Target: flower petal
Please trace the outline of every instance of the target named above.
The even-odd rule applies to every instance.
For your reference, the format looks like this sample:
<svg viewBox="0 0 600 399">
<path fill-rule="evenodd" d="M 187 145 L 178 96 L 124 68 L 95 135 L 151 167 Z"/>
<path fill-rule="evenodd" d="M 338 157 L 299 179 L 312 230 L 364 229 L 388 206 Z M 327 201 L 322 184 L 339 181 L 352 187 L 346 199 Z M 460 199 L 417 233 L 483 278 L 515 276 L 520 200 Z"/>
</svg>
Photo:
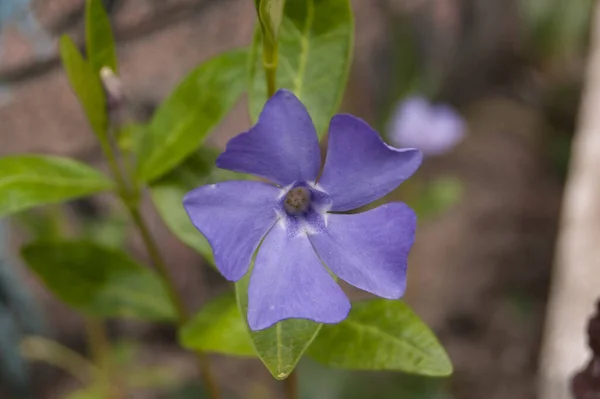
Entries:
<svg viewBox="0 0 600 399">
<path fill-rule="evenodd" d="M 226 279 L 233 281 L 237 281 L 247 272 L 253 255 L 262 239 L 267 232 L 276 222 L 278 217 L 275 211 L 278 197 L 283 191 L 277 187 L 266 183 L 245 181 L 229 181 L 200 187 L 188 193 L 183 200 L 183 204 L 193 224 L 207 239 L 213 250 L 216 266 Z"/>
<path fill-rule="evenodd" d="M 338 323 L 347 317 L 350 309 L 350 301 L 320 261 L 305 234 L 292 236 L 278 224 L 267 235 L 259 250 L 252 273 L 248 293 L 248 322 L 252 330 L 265 329 L 282 320 L 290 318 L 302 318 L 324 323 Z"/>
<path fill-rule="evenodd" d="M 216 162 L 218 167 L 238 172 L 247 173 L 263 177 L 283 186 L 290 184 L 295 181 L 314 181 L 318 174 L 321 163 L 319 145 L 315 128 L 306 108 L 294 94 L 286 90 L 280 90 L 267 101 L 256 125 L 247 132 L 239 135 L 230 140 L 224 153 L 219 156 Z"/>
<path fill-rule="evenodd" d="M 396 149 L 384 143 L 377 133 L 366 122 L 350 115 L 337 115 L 332 118 L 329 130 L 329 138 L 328 151 L 323 173 L 318 183 L 332 198 L 333 203 L 332 211 L 345 211 L 358 208 L 380 198 L 389 193 L 416 171 L 422 161 L 422 153 L 416 149 Z"/>
<path fill-rule="evenodd" d="M 416 214 L 404 203 L 393 202 L 359 214 L 329 214 L 326 233 L 310 235 L 310 240 L 320 257 L 333 273 L 350 284 L 384 298 L 397 299 L 403 295 L 406 285 L 407 256 L 414 241 L 416 222 Z"/>
</svg>

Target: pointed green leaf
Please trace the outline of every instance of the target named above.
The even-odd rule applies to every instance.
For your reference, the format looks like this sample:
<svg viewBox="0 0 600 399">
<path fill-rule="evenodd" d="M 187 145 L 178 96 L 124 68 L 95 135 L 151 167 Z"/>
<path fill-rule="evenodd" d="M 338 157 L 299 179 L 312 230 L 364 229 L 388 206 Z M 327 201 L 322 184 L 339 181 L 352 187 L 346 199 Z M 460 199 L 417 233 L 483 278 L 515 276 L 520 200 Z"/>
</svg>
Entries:
<svg viewBox="0 0 600 399">
<path fill-rule="evenodd" d="M 109 67 L 113 72 L 118 73 L 118 68 L 116 51 L 114 38 L 110 20 L 104 8 L 101 0 L 87 0 L 86 5 L 85 17 L 86 25 L 86 41 L 87 57 L 95 73 L 98 74 L 102 67 Z"/>
<path fill-rule="evenodd" d="M 317 335 L 322 325 L 308 320 L 298 319 L 290 319 L 282 321 L 270 328 L 259 331 L 250 331 L 246 321 L 248 302 L 248 286 L 251 272 L 235 284 L 238 303 L 256 352 L 263 363 L 275 378 L 281 380 L 287 378 L 292 372 L 308 347 Z"/>
<path fill-rule="evenodd" d="M 247 51 L 243 50 L 236 50 L 221 54 L 207 61 L 187 76 L 161 105 L 156 112 L 145 135 L 141 137 L 138 152 L 138 162 L 137 177 L 139 181 L 146 182 L 152 181 L 173 169 L 197 149 L 212 130 L 230 110 L 245 88 Z"/>
<path fill-rule="evenodd" d="M 306 0 L 306 1 L 285 1 L 283 18 L 278 34 L 279 60 L 277 74 L 277 87 L 289 89 L 295 93 L 307 108 L 320 136 L 325 133 L 331 118 L 337 111 L 344 92 L 351 60 L 354 32 L 352 11 L 348 0 Z M 252 120 L 256 120 L 267 98 L 265 76 L 262 63 L 262 35 L 256 33 L 249 62 L 250 68 L 249 104 Z"/>
<path fill-rule="evenodd" d="M 256 354 L 243 319 L 237 304 L 235 293 L 231 291 L 217 298 L 202 308 L 180 331 L 180 342 L 182 346 L 189 349 L 206 351 L 238 356 L 256 356 Z"/>
<path fill-rule="evenodd" d="M 218 153 L 214 150 L 207 148 L 202 148 L 170 173 L 151 184 L 151 193 L 153 201 L 159 213 L 171 231 L 186 244 L 200 253 L 209 262 L 214 263 L 212 251 L 210 246 L 205 238 L 192 224 L 182 204 L 183 198 L 189 191 L 202 185 L 211 184 L 227 180 L 245 180 L 249 176 L 215 168 L 214 164 Z"/>
<path fill-rule="evenodd" d="M 102 173 L 84 164 L 71 159 L 51 156 L 31 155 L 0 157 L 0 217 L 40 205 L 60 202 L 93 194 L 113 188 L 112 182 Z"/>
<path fill-rule="evenodd" d="M 63 35 L 60 40 L 60 52 L 63 65 L 66 71 L 67 77 L 72 88 L 82 106 L 90 124 L 95 134 L 102 140 L 106 138 L 108 124 L 105 95 L 99 75 L 89 63 L 83 59 L 81 54 L 71 39 L 67 36 Z"/>
<path fill-rule="evenodd" d="M 431 376 L 446 376 L 452 374 L 452 365 L 446 353 L 434 335 L 426 325 L 404 302 L 379 299 L 374 299 L 353 304 L 349 317 L 344 321 L 336 325 L 324 325 L 320 333 L 309 349 L 309 355 L 316 360 L 328 366 L 338 368 L 368 370 L 394 370 Z"/>
<path fill-rule="evenodd" d="M 39 241 L 25 246 L 22 250 L 22 256 L 30 268 L 58 298 L 77 309 L 87 314 L 100 317 L 127 317 L 158 321 L 175 320 L 175 313 L 163 284 L 159 277 L 150 270 L 138 264 L 125 253 L 120 250 L 104 247 L 88 241 L 65 241 L 47 242 Z"/>
</svg>

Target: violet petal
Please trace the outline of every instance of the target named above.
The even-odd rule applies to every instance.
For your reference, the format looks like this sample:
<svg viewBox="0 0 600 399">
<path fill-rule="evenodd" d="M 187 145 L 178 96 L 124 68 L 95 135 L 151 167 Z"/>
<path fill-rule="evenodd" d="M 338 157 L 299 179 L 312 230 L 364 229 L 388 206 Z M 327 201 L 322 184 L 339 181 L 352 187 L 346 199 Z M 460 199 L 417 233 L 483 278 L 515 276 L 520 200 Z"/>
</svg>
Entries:
<svg viewBox="0 0 600 399">
<path fill-rule="evenodd" d="M 422 155 L 420 151 L 415 149 L 397 149 L 384 143 L 377 133 L 365 122 L 360 119 L 350 115 L 335 115 L 331 121 L 329 131 L 329 140 L 328 151 L 323 173 L 318 183 L 321 188 L 331 196 L 333 202 L 332 211 L 345 211 L 358 208 L 382 197 L 389 193 L 416 171 L 422 161 Z"/>
<path fill-rule="evenodd" d="M 282 320 L 290 318 L 301 318 L 323 323 L 338 323 L 347 317 L 350 309 L 350 301 L 322 264 L 305 234 L 291 236 L 279 223 L 267 235 L 259 250 L 251 276 L 248 293 L 248 322 L 252 330 L 265 329 Z"/>
<path fill-rule="evenodd" d="M 416 215 L 406 204 L 395 202 L 358 214 L 328 214 L 327 233 L 309 235 L 310 240 L 322 260 L 333 273 L 350 284 L 384 298 L 397 299 L 403 295 L 406 285 L 407 258 L 414 241 L 416 225 Z"/>
<path fill-rule="evenodd" d="M 193 224 L 207 239 L 213 250 L 216 266 L 226 279 L 233 281 L 237 281 L 247 272 L 253 255 L 267 231 L 275 224 L 278 218 L 275 209 L 278 198 L 283 191 L 277 187 L 266 183 L 246 181 L 229 181 L 197 188 L 186 195 L 183 201 L 184 206 Z"/>
<path fill-rule="evenodd" d="M 314 181 L 318 174 L 321 162 L 319 145 L 315 128 L 306 108 L 289 90 L 279 90 L 274 96 L 269 99 L 259 117 L 258 123 L 247 132 L 240 134 L 229 141 L 224 152 L 218 158 L 216 162 L 218 167 L 238 172 L 253 174 L 270 180 L 275 183 L 284 186 L 296 181 Z"/>
</svg>

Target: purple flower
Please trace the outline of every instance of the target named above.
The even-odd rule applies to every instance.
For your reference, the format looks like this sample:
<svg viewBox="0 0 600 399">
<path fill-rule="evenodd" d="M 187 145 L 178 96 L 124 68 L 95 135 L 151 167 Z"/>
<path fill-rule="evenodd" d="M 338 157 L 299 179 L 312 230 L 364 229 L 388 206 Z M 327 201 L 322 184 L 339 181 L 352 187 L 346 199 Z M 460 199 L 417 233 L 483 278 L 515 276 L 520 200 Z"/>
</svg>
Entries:
<svg viewBox="0 0 600 399">
<path fill-rule="evenodd" d="M 464 137 L 466 130 L 465 124 L 461 116 L 450 107 L 445 105 L 432 105 L 425 99 L 421 97 L 411 97 L 399 104 L 391 120 L 389 136 L 392 142 L 400 147 L 412 147 L 420 149 L 425 155 L 439 155 L 452 149 Z"/>
<path fill-rule="evenodd" d="M 185 195 L 184 205 L 194 225 L 208 240 L 213 250 L 216 265 L 227 280 L 237 281 L 247 273 L 254 253 L 258 250 L 248 289 L 248 322 L 252 330 L 264 329 L 284 319 L 299 318 L 325 323 L 338 323 L 347 317 L 351 303 L 326 268 L 350 284 L 384 298 L 397 299 L 404 294 L 406 283 L 407 256 L 415 238 L 416 216 L 409 207 L 401 203 L 390 203 L 359 214 L 342 214 L 338 213 L 358 208 L 386 195 L 417 170 L 423 155 L 416 149 L 396 149 L 385 144 L 374 130 L 363 121 L 350 115 L 337 115 L 332 118 L 329 129 L 329 148 L 322 175 L 316 182 L 322 162 L 315 128 L 304 105 L 289 91 L 279 90 L 266 104 L 255 126 L 231 140 L 216 162 L 218 167 L 238 172 L 249 173 L 268 179 L 275 184 L 252 181 L 229 181 L 198 188 Z"/>
</svg>

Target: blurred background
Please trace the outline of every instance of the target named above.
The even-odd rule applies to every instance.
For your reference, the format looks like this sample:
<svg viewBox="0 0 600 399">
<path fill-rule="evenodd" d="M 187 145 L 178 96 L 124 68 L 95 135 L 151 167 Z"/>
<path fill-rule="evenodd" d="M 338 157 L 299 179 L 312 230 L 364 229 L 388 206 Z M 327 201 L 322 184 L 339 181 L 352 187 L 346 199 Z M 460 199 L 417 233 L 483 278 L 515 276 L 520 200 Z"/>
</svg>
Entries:
<svg viewBox="0 0 600 399">
<path fill-rule="evenodd" d="M 388 142 L 398 141 L 397 120 L 404 97 L 419 95 L 454 112 L 461 122 L 461 137 L 426 159 L 414 182 L 391 195 L 409 202 L 421 215 L 417 238 L 410 260 L 407 300 L 439 336 L 455 366 L 452 378 L 435 380 L 390 373 L 364 373 L 330 370 L 306 359 L 299 367 L 302 399 L 398 398 L 415 399 L 533 399 L 562 197 L 585 70 L 592 0 L 353 0 L 356 29 L 354 60 L 342 109 L 374 124 Z M 0 399 L 24 394 L 36 399 L 96 397 L 64 368 L 77 368 L 77 356 L 87 354 L 83 318 L 51 296 L 20 262 L 18 247 L 31 238 L 61 234 L 93 237 L 111 246 L 124 242 L 143 260 L 145 250 L 112 198 L 102 197 L 27 213 L 0 223 Z M 29 152 L 71 156 L 104 168 L 102 157 L 59 62 L 55 41 L 63 33 L 83 39 L 83 0 L 0 0 L 0 155 Z M 115 25 L 123 86 L 143 121 L 193 67 L 219 51 L 249 45 L 256 20 L 253 0 L 104 0 Z M 202 390 L 195 382 L 195 361 L 176 345 L 175 329 L 128 321 L 110 321 L 111 359 L 133 398 L 202 398 Z M 203 265 L 203 260 L 170 233 L 147 200 L 145 212 L 190 310 L 196 310 L 209 298 L 227 289 L 226 281 Z M 281 398 L 281 387 L 258 361 L 213 357 L 218 379 L 232 398 Z M 249 120 L 244 98 L 209 140 L 222 148 L 228 139 L 247 128 Z M 34 334 L 48 337 L 72 351 L 70 365 L 48 365 L 56 359 L 45 342 L 24 339 Z"/>
</svg>

